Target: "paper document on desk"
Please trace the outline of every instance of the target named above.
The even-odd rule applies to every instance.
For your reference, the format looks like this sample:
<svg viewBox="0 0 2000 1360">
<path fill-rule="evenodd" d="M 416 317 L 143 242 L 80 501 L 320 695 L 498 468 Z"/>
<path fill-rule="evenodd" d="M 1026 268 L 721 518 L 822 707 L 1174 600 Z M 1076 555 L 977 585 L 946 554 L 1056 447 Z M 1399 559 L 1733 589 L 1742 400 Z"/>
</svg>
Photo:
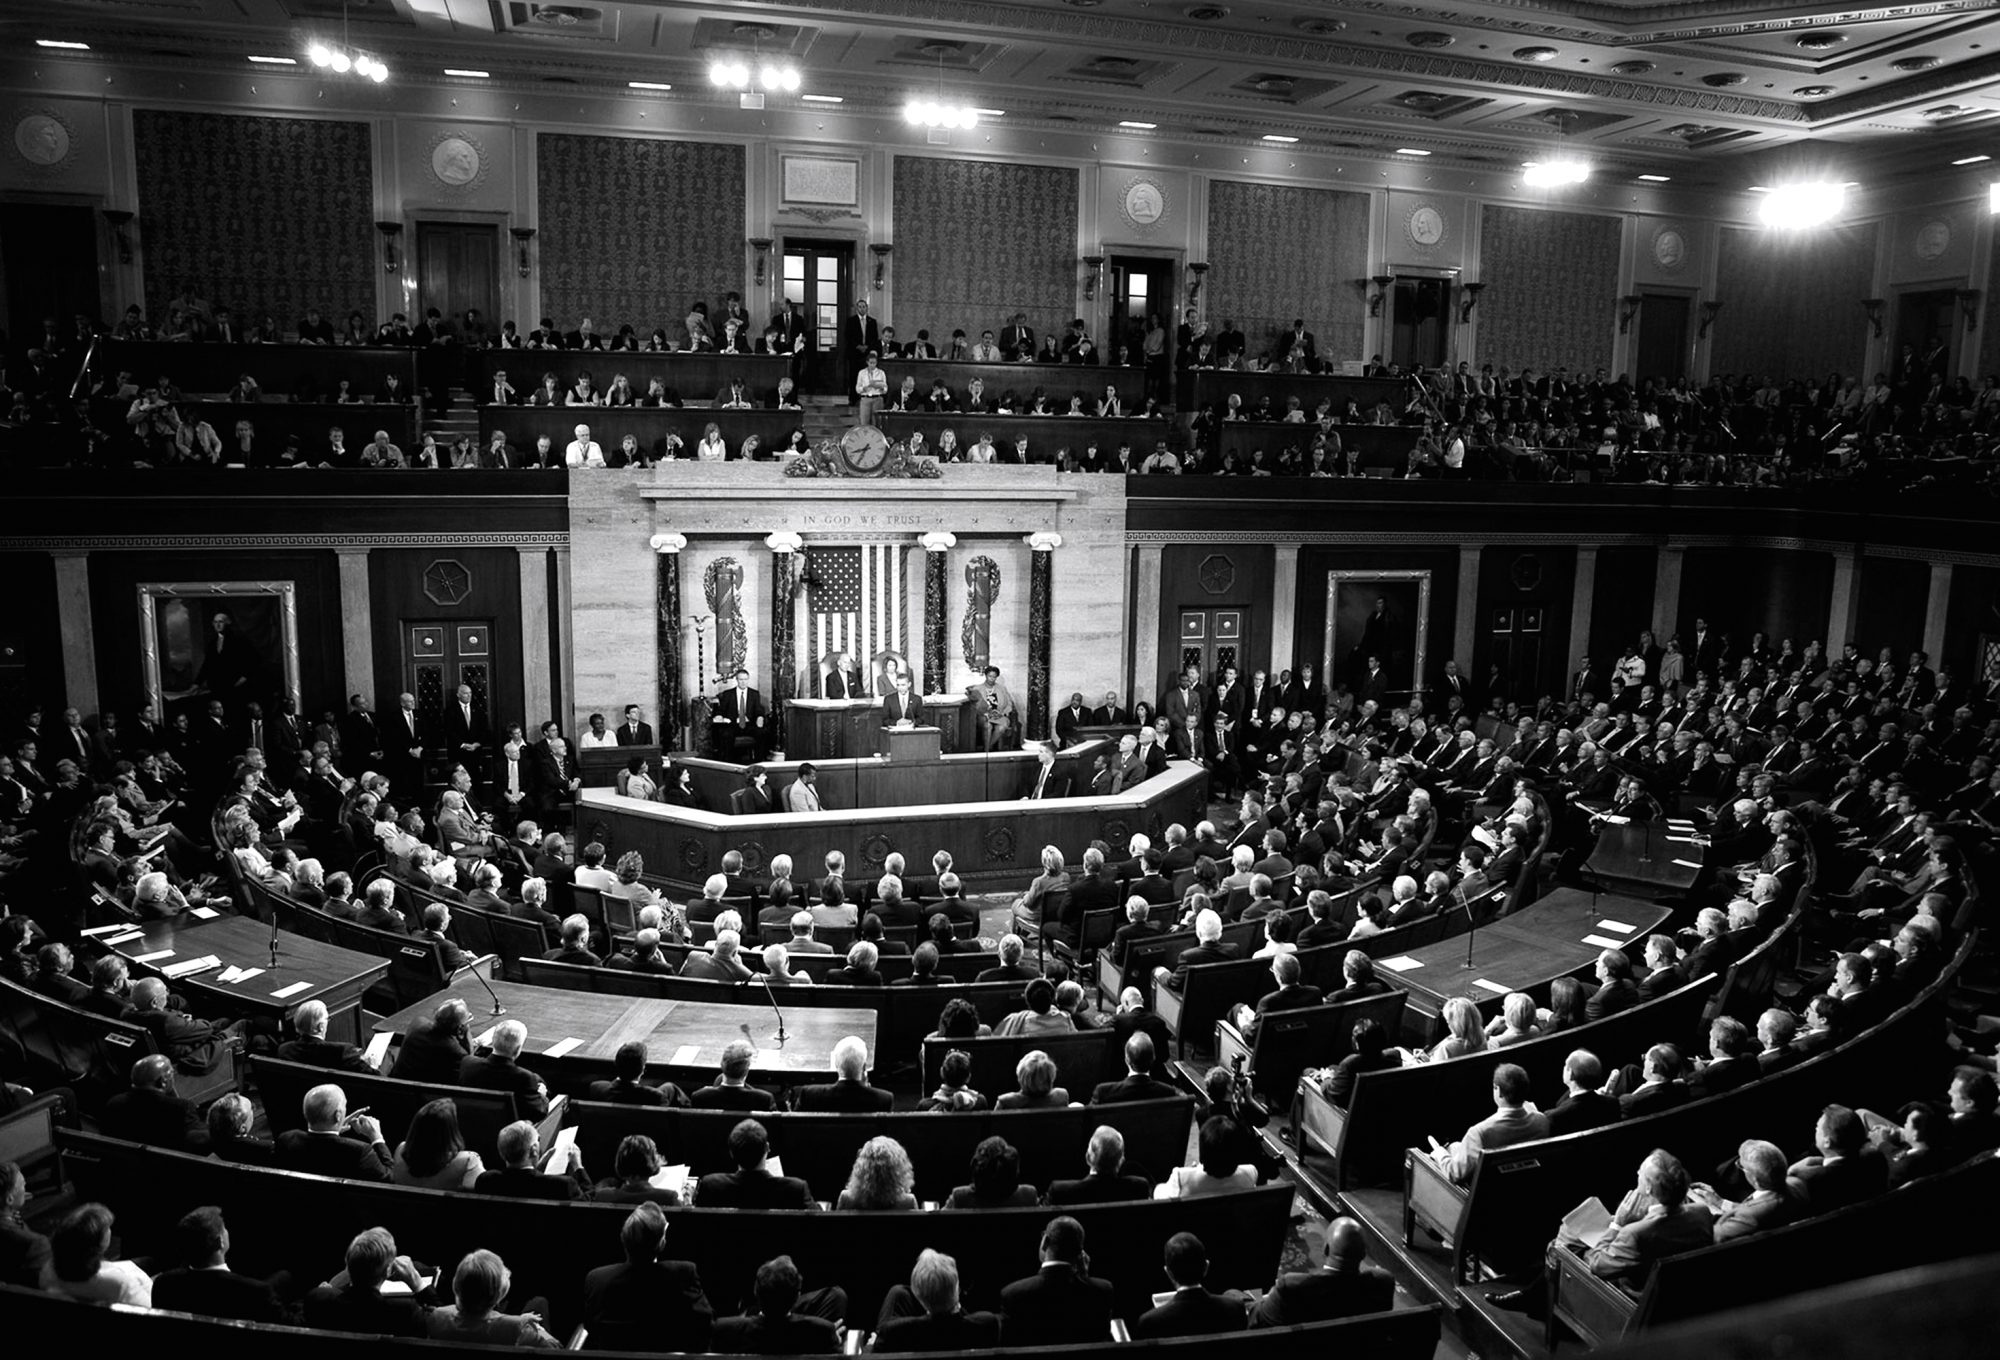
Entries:
<svg viewBox="0 0 2000 1360">
<path fill-rule="evenodd" d="M 165 976 L 175 979 L 221 967 L 219 958 L 212 954 L 198 958 L 185 960 L 163 967 L 161 971 Z"/>
<path fill-rule="evenodd" d="M 205 920 L 214 919 L 221 914 L 214 909 L 205 906 L 193 907 L 190 914 L 199 919 Z"/>
<path fill-rule="evenodd" d="M 364 1058 L 370 1066 L 379 1069 L 382 1062 L 394 1037 L 393 1032 L 384 1030 L 375 1034 L 364 1051 Z"/>
<path fill-rule="evenodd" d="M 313 983 L 307 981 L 299 981 L 272 992 L 271 996 L 278 999 L 284 999 L 310 989 Z"/>
<path fill-rule="evenodd" d="M 230 965 L 218 975 L 217 981 L 221 983 L 238 983 L 247 981 L 267 971 L 261 967 L 245 968 L 234 965 Z"/>
<path fill-rule="evenodd" d="M 1505 995 L 1514 990 L 1508 987 L 1483 978 L 1473 979 L 1473 985 L 1481 988 L 1496 995 Z"/>
<path fill-rule="evenodd" d="M 677 1066 L 693 1066 L 697 1064 L 698 1060 L 699 1049 L 697 1045 L 685 1044 L 676 1048 L 670 1059 L 670 1065 Z"/>
<path fill-rule="evenodd" d="M 132 932 L 132 927 L 127 922 L 118 922 L 110 924 L 82 929 L 80 934 L 87 937 L 93 937 L 128 933 Z"/>
<path fill-rule="evenodd" d="M 1419 968 L 1423 966 L 1421 961 L 1409 956 L 1398 956 L 1393 958 L 1378 960 L 1376 966 L 1400 973 L 1405 972 Z"/>
<path fill-rule="evenodd" d="M 1599 928 L 1623 934 L 1632 934 L 1636 928 L 1628 924 L 1607 919 L 1602 919 L 1597 923 Z"/>
<path fill-rule="evenodd" d="M 1700 844 L 1700 838 L 1696 836 L 1670 836 L 1664 838 L 1668 844 Z"/>
<path fill-rule="evenodd" d="M 119 948 L 143 939 L 143 932 L 133 928 L 128 928 L 121 934 L 103 937 L 100 942 L 111 948 Z"/>
<path fill-rule="evenodd" d="M 478 1036 L 473 1042 L 474 1048 L 490 1048 L 497 1031 L 497 1024 Z"/>
<path fill-rule="evenodd" d="M 1700 862 L 1676 858 L 1671 862 L 1677 866 L 1698 869 L 1703 867 Z"/>
<path fill-rule="evenodd" d="M 544 1056 L 559 1059 L 582 1046 L 583 1040 L 571 1036 L 553 1045 L 544 1051 Z"/>
<path fill-rule="evenodd" d="M 132 961 L 136 963 L 148 963 L 173 956 L 175 952 L 173 949 L 162 949 L 139 955 L 134 956 Z"/>
<path fill-rule="evenodd" d="M 1622 949 L 1624 945 L 1623 941 L 1597 934 L 1590 934 L 1583 937 L 1582 942 L 1604 949 Z"/>
<path fill-rule="evenodd" d="M 1600 1198 L 1592 1197 L 1579 1205 L 1561 1220 L 1559 1235 L 1580 1242 L 1589 1247 L 1595 1247 L 1612 1227 L 1612 1215 Z"/>
</svg>

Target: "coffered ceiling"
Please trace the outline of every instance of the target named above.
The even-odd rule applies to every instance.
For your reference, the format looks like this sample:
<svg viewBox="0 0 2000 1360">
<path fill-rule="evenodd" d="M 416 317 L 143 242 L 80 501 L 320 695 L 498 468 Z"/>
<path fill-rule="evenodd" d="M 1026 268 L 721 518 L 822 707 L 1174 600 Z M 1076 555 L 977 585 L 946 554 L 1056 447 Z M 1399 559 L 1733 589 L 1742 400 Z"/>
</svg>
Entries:
<svg viewBox="0 0 2000 1360">
<path fill-rule="evenodd" d="M 778 4 L 692 4 L 655 0 L 550 5 L 524 0 L 349 0 L 352 42 L 388 59 L 398 82 L 442 81 L 445 66 L 485 69 L 496 84 L 624 89 L 630 79 L 672 84 L 657 98 L 718 105 L 736 98 L 708 86 L 706 63 L 719 54 L 786 56 L 802 68 L 805 92 L 841 98 L 848 113 L 877 114 L 920 92 L 1005 111 L 1010 122 L 1107 130 L 1132 121 L 1158 124 L 1140 135 L 1169 139 L 1299 138 L 1299 149 L 1388 155 L 1407 147 L 1450 163 L 1509 165 L 1564 144 L 1609 166 L 1719 183 L 1757 177 L 1765 166 L 1798 156 L 1830 157 L 1876 178 L 1935 172 L 1957 157 L 2000 151 L 2000 14 L 1991 0 L 1943 0 L 1846 8 L 1781 0 L 1460 0 L 1442 5 L 1383 0 L 799 0 Z M 0 21 L 10 42 L 49 36 L 90 42 L 89 54 L 41 54 L 48 59 L 240 69 L 248 54 L 296 55 L 311 37 L 339 37 L 340 0 L 43 0 Z"/>
</svg>

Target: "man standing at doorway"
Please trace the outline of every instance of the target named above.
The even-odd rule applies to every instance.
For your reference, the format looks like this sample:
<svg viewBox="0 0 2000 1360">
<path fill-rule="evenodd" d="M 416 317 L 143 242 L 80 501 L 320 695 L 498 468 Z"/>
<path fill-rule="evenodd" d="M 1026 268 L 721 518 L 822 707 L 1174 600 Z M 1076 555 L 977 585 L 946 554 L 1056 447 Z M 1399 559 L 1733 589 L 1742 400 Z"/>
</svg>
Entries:
<svg viewBox="0 0 2000 1360">
<path fill-rule="evenodd" d="M 870 354 L 879 355 L 881 347 L 881 332 L 876 320 L 869 315 L 867 299 L 860 298 L 854 302 L 852 315 L 845 321 L 843 331 L 843 348 L 852 372 L 858 373 L 868 366 Z M 850 396 L 854 405 L 859 405 L 858 390 Z"/>
</svg>

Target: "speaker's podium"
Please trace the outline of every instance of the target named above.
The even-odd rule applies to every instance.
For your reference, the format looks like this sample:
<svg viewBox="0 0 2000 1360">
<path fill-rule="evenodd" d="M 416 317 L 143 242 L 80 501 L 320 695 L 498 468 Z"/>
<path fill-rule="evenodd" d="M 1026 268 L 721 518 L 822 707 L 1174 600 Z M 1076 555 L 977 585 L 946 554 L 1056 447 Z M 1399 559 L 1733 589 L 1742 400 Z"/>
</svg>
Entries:
<svg viewBox="0 0 2000 1360">
<path fill-rule="evenodd" d="M 884 744 L 883 754 L 891 764 L 917 764 L 938 762 L 942 756 L 941 730 L 934 726 L 890 726 L 882 729 Z"/>
</svg>

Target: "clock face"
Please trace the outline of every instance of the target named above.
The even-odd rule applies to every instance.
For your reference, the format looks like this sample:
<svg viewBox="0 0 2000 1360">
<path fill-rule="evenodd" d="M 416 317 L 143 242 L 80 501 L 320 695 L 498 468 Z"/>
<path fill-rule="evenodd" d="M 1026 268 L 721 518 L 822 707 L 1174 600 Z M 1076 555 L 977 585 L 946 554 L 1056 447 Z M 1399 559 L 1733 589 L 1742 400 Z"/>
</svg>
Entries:
<svg viewBox="0 0 2000 1360">
<path fill-rule="evenodd" d="M 1124 205 L 1126 215 L 1136 224 L 1144 226 L 1158 222 L 1164 213 L 1164 197 L 1158 186 L 1149 181 L 1141 180 L 1131 184 L 1126 191 Z"/>
<path fill-rule="evenodd" d="M 1445 234 L 1445 222 L 1440 210 L 1426 203 L 1414 210 L 1408 219 L 1408 232 L 1411 240 L 1420 246 L 1427 247 L 1437 246 Z"/>
<path fill-rule="evenodd" d="M 853 426 L 842 435 L 840 441 L 841 458 L 848 471 L 854 475 L 873 475 L 881 470 L 887 460 L 888 447 L 886 438 L 880 430 L 872 426 Z"/>
</svg>

